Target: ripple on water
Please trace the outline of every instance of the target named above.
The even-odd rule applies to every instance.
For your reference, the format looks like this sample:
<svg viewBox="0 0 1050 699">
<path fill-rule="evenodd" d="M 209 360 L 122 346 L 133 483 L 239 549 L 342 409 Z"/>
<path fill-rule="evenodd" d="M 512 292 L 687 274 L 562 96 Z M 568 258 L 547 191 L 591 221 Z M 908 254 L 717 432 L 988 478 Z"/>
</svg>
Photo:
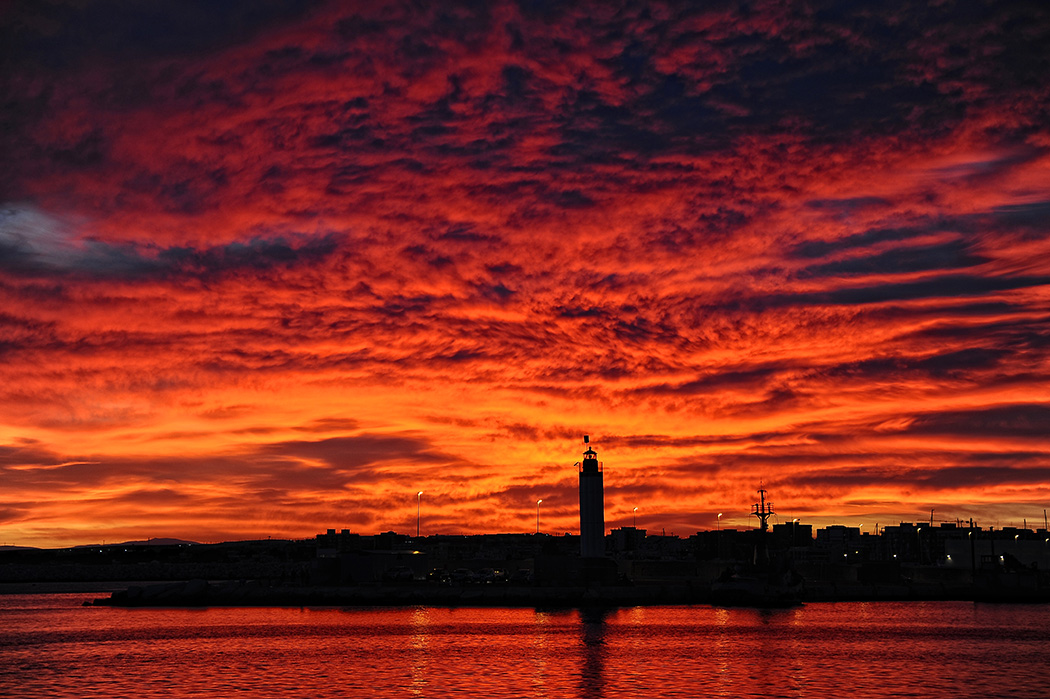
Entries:
<svg viewBox="0 0 1050 699">
<path fill-rule="evenodd" d="M 349 695 L 437 697 L 459 695 L 570 697 L 705 696 L 721 697 L 908 696 L 1043 696 L 1050 679 L 1045 650 L 1050 639 L 1050 608 L 949 603 L 874 603 L 818 604 L 775 612 L 704 607 L 643 607 L 596 613 L 523 609 L 208 609 L 204 610 L 79 608 L 84 597 L 36 595 L 21 601 L 8 597 L 0 607 L 0 696 L 194 697 L 199 696 L 345 697 Z"/>
</svg>

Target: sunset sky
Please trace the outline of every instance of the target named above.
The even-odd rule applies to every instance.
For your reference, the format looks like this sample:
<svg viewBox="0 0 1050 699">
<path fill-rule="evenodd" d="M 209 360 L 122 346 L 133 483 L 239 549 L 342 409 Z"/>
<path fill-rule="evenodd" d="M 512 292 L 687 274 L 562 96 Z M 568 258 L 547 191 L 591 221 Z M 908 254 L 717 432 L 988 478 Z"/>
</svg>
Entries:
<svg viewBox="0 0 1050 699">
<path fill-rule="evenodd" d="M 861 525 L 976 518 L 978 526 L 1041 525 L 1050 487 L 1050 6 L 1039 1 L 877 3 L 877 11 L 835 2 L 417 2 L 12 0 L 0 17 L 0 544 L 56 546 L 165 536 L 201 541 L 313 535 L 328 528 L 414 533 L 419 490 L 422 534 L 535 531 L 536 500 L 545 533 L 578 532 L 577 462 L 588 433 L 605 467 L 606 526 L 631 525 L 686 536 L 704 528 L 756 526 L 748 513 L 763 483 L 782 522 Z"/>
</svg>

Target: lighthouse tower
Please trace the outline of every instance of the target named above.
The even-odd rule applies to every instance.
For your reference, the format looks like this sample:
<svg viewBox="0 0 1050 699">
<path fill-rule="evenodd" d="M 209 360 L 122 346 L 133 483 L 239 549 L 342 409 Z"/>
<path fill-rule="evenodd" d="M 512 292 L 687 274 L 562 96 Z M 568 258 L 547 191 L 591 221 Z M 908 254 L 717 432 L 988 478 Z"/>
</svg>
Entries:
<svg viewBox="0 0 1050 699">
<path fill-rule="evenodd" d="M 583 461 L 578 463 L 579 471 L 581 557 L 586 558 L 604 557 L 605 553 L 604 501 L 602 464 L 597 460 L 597 453 L 589 446 L 583 455 Z M 584 443 L 589 444 L 589 436 L 584 435 Z"/>
</svg>

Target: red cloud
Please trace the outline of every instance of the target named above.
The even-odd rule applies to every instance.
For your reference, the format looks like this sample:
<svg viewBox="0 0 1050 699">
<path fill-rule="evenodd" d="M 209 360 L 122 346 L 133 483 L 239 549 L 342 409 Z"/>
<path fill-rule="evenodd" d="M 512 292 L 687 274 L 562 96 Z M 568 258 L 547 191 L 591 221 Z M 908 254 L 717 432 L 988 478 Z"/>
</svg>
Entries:
<svg viewBox="0 0 1050 699">
<path fill-rule="evenodd" d="M 762 6 L 711 11 L 672 1 L 640 11 L 604 5 L 522 9 L 514 3 L 412 10 L 384 2 L 353 13 L 337 3 L 247 13 L 236 3 L 161 22 L 131 13 L 104 24 L 94 3 L 58 6 L 46 27 L 32 6 L 18 6 L 0 41 L 14 48 L 0 85 L 8 105 L 0 144 L 12 174 L 0 184 L 0 331 L 5 540 L 53 543 L 136 536 L 158 522 L 180 537 L 306 536 L 330 526 L 410 530 L 414 492 L 424 491 L 432 525 L 443 532 L 529 530 L 536 498 L 553 503 L 543 516 L 553 530 L 574 530 L 573 471 L 578 433 L 595 433 L 607 463 L 608 511 L 623 514 L 644 501 L 648 527 L 709 528 L 712 511 L 746 511 L 753 488 L 763 479 L 786 512 L 904 519 L 950 500 L 998 514 L 1023 488 L 1045 500 L 1047 451 L 1024 425 L 1039 425 L 1046 407 L 1050 267 L 1045 86 L 1047 17 L 1040 10 L 992 6 L 980 25 L 933 8 L 841 14 Z"/>
</svg>

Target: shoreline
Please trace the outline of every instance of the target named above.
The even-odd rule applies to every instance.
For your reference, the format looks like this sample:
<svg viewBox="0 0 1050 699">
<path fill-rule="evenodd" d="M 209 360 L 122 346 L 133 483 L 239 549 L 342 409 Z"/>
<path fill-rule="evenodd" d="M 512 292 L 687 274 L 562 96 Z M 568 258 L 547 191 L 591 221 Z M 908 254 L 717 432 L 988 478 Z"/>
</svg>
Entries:
<svg viewBox="0 0 1050 699">
<path fill-rule="evenodd" d="M 396 606 L 483 607 L 577 607 L 600 606 L 613 607 L 680 604 L 712 604 L 718 606 L 787 607 L 809 602 L 956 601 L 1007 603 L 1050 603 L 1050 590 L 954 587 L 933 584 L 913 585 L 811 585 L 787 594 L 782 591 L 770 591 L 766 594 L 724 594 L 708 586 L 682 583 L 612 586 L 524 586 L 502 585 L 452 586 L 415 585 L 377 586 L 270 586 L 255 582 L 215 582 L 192 580 L 184 582 L 135 585 L 87 602 L 85 606 L 135 607 L 238 607 L 242 606 L 299 607 L 323 606 L 368 607 Z"/>
</svg>

